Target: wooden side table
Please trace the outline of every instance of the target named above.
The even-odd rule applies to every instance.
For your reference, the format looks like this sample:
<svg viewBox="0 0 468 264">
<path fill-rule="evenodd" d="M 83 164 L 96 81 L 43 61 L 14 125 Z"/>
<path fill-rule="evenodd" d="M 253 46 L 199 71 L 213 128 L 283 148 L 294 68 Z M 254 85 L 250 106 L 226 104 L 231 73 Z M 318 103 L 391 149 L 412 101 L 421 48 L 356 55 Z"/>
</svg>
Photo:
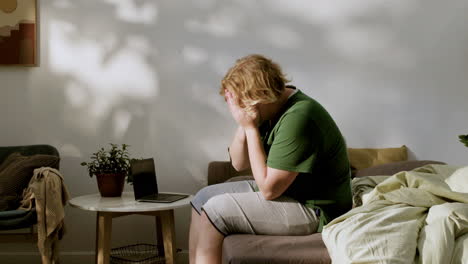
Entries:
<svg viewBox="0 0 468 264">
<path fill-rule="evenodd" d="M 188 206 L 193 197 L 192 195 L 181 200 L 171 203 L 157 203 L 139 202 L 135 201 L 133 192 L 124 192 L 121 197 L 102 197 L 98 194 L 85 195 L 73 198 L 68 202 L 72 206 L 84 210 L 96 212 L 96 264 L 108 264 L 110 260 L 110 246 L 112 227 L 112 219 L 118 217 L 135 214 L 153 216 L 155 217 L 157 239 L 158 243 L 163 242 L 166 264 L 175 264 L 175 239 L 174 216 L 174 209 L 182 207 Z"/>
</svg>

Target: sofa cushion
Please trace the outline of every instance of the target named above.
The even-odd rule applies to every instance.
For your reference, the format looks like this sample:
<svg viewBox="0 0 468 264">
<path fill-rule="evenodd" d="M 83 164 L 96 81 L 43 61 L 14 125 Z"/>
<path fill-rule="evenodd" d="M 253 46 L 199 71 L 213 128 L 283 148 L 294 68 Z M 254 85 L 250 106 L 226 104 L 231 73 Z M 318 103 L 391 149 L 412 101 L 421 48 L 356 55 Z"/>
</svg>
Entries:
<svg viewBox="0 0 468 264">
<path fill-rule="evenodd" d="M 41 154 L 29 156 L 24 156 L 18 153 L 14 153 L 7 157 L 1 166 L 3 168 L 0 172 L 0 211 L 10 210 L 14 210 L 18 208 L 22 193 L 27 186 L 33 174 L 34 169 L 42 167 L 58 167 L 59 157 L 51 155 L 43 155 Z"/>
<path fill-rule="evenodd" d="M 254 177 L 253 176 L 245 175 L 243 176 L 236 176 L 231 178 L 226 181 L 227 182 L 246 181 L 247 180 L 254 180 Z"/>
<path fill-rule="evenodd" d="M 275 236 L 253 235 L 230 235 L 225 238 L 223 244 L 223 264 L 260 264 L 267 263 L 271 264 L 280 263 L 287 263 L 292 264 L 296 263 L 307 264 L 327 264 L 331 262 L 328 252 L 324 244 L 320 233 L 316 233 L 308 236 Z"/>
<path fill-rule="evenodd" d="M 399 172 L 404 171 L 409 171 L 422 166 L 430 164 L 446 164 L 440 161 L 422 160 L 410 160 L 412 161 L 407 161 L 395 162 L 384 164 L 363 169 L 356 172 L 355 176 L 358 177 L 372 176 L 383 175 L 392 175 Z"/>
<path fill-rule="evenodd" d="M 24 156 L 29 156 L 37 154 L 42 154 L 49 155 L 60 156 L 58 151 L 55 147 L 48 145 L 23 145 L 21 146 L 1 146 L 0 149 L 0 163 L 6 159 L 7 157 L 13 153 L 17 152 Z M 54 169 L 59 169 L 58 167 Z"/>
<path fill-rule="evenodd" d="M 367 168 L 387 163 L 403 161 L 407 160 L 408 157 L 407 152 L 407 147 L 403 145 L 402 147 L 398 148 L 348 148 L 348 154 L 351 168 L 354 175 L 357 170 L 361 170 Z"/>
<path fill-rule="evenodd" d="M 17 162 L 21 159 L 25 159 L 27 157 L 22 156 L 20 153 L 16 152 L 11 154 L 10 154 L 4 161 L 0 163 L 0 172 L 1 172 L 6 168 L 12 164 L 10 163 Z"/>
<path fill-rule="evenodd" d="M 0 230 L 10 230 L 24 228 L 29 227 L 37 222 L 37 216 L 36 209 L 34 208 L 29 211 L 19 209 L 17 210 L 13 210 L 0 212 Z"/>
</svg>

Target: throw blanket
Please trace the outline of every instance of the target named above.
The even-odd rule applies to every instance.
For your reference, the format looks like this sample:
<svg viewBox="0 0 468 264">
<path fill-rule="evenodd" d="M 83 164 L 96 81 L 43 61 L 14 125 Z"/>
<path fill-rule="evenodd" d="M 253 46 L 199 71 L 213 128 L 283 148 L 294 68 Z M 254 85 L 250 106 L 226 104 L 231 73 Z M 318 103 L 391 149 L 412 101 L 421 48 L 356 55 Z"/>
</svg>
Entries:
<svg viewBox="0 0 468 264">
<path fill-rule="evenodd" d="M 350 263 L 431 263 L 435 264 L 446 263 L 468 263 L 468 167 L 458 169 L 445 165 L 428 165 L 409 172 L 401 172 L 387 178 L 372 179 L 364 184 L 378 183 L 376 187 L 370 192 L 366 196 L 361 207 L 357 207 L 330 222 L 323 230 L 322 236 L 333 262 L 341 264 Z"/>
<path fill-rule="evenodd" d="M 361 206 L 364 202 L 368 200 L 369 193 L 379 184 L 390 177 L 391 176 L 369 176 L 365 177 L 361 177 L 355 178 L 352 181 L 353 204 L 353 208 L 356 207 Z"/>
<path fill-rule="evenodd" d="M 63 182 L 63 177 L 58 170 L 47 167 L 43 167 L 34 170 L 33 176 L 30 181 L 28 187 L 23 193 L 23 199 L 21 203 L 20 209 L 31 210 L 35 204 L 38 222 L 38 247 L 41 255 L 47 259 L 48 263 L 58 263 L 58 240 L 61 239 L 64 233 L 64 207 L 69 199 L 69 194 Z"/>
</svg>

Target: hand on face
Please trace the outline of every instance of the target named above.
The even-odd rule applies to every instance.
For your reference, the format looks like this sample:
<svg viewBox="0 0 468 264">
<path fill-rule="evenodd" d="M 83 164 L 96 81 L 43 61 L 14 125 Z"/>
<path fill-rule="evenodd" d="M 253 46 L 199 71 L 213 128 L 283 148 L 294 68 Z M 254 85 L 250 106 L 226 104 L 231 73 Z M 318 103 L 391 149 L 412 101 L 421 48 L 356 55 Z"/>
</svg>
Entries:
<svg viewBox="0 0 468 264">
<path fill-rule="evenodd" d="M 257 107 L 253 107 L 253 112 L 249 113 L 247 112 L 242 108 L 238 106 L 237 101 L 234 96 L 234 95 L 229 92 L 230 91 L 225 90 L 225 98 L 231 113 L 231 114 L 237 123 L 244 128 L 258 127 L 257 126 L 258 124 L 260 119 L 260 115 Z"/>
</svg>

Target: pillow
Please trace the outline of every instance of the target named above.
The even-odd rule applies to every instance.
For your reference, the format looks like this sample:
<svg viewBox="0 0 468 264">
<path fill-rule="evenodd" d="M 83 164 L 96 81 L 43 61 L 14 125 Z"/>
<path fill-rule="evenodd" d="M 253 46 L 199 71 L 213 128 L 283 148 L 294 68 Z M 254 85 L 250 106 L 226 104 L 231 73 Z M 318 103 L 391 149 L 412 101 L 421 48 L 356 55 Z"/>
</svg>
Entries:
<svg viewBox="0 0 468 264">
<path fill-rule="evenodd" d="M 468 180 L 468 176 L 467 178 L 468 172 L 468 166 L 464 167 L 462 167 L 458 169 L 451 175 L 447 178 L 446 177 L 445 182 L 448 184 L 452 191 L 465 193 L 467 192 Z"/>
<path fill-rule="evenodd" d="M 407 148 L 404 144 L 401 148 L 380 148 L 382 149 L 374 148 L 348 148 L 348 154 L 352 171 L 353 170 L 359 170 L 382 164 L 389 163 L 393 162 L 406 161 L 408 156 L 407 153 Z"/>
<path fill-rule="evenodd" d="M 19 159 L 27 158 L 23 156 L 20 153 L 16 152 L 7 156 L 7 157 L 0 165 L 0 172 L 4 170 L 7 167 L 13 162 L 15 162 Z"/>
<path fill-rule="evenodd" d="M 388 175 L 392 175 L 401 171 L 409 171 L 425 165 L 432 164 L 446 164 L 440 161 L 422 160 L 413 160 L 409 161 L 394 162 L 363 169 L 356 172 L 355 177 L 375 176 Z"/>
<path fill-rule="evenodd" d="M 34 169 L 42 167 L 53 167 L 58 165 L 59 157 L 51 155 L 44 155 L 40 154 L 29 156 L 23 156 L 18 153 L 14 153 L 7 157 L 0 167 L 2 169 L 0 172 L 0 211 L 11 210 L 18 209 L 23 189 L 27 187 L 30 180 L 33 175 Z"/>
</svg>

